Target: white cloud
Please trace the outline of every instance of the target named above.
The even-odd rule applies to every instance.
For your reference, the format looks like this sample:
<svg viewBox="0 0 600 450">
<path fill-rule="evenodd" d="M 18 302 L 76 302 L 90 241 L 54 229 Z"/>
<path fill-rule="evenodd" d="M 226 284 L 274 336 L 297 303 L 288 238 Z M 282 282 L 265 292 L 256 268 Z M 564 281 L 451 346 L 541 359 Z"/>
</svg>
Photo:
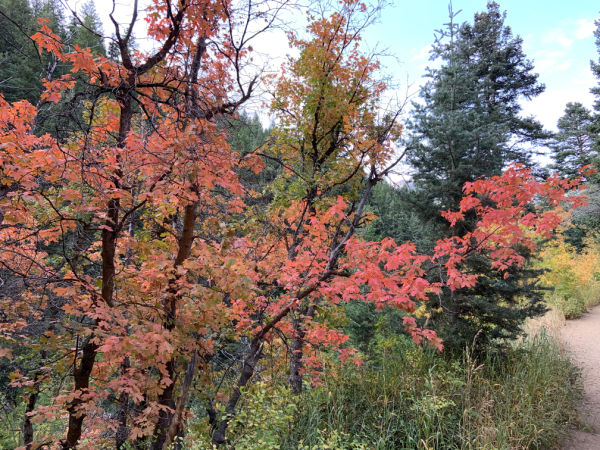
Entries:
<svg viewBox="0 0 600 450">
<path fill-rule="evenodd" d="M 587 106 L 591 105 L 593 98 L 588 90 L 597 83 L 589 68 L 588 44 L 593 45 L 589 42 L 582 42 L 590 39 L 593 34 L 595 27 L 592 19 L 579 19 L 577 20 L 563 20 L 559 27 L 555 27 L 546 31 L 536 43 L 533 39 L 529 48 L 529 55 L 533 58 L 536 72 L 540 74 L 540 81 L 546 84 L 546 92 L 529 102 L 523 102 L 524 113 L 536 116 L 547 128 L 555 129 L 557 120 L 563 115 L 566 102 L 580 102 Z"/>
<path fill-rule="evenodd" d="M 422 61 L 427 60 L 429 60 L 430 54 L 432 47 L 431 45 L 427 45 L 416 52 L 411 59 L 412 62 Z"/>
<path fill-rule="evenodd" d="M 544 43 L 557 45 L 563 48 L 568 48 L 576 41 L 571 37 L 562 29 L 554 29 L 549 31 L 544 35 L 543 39 Z"/>
<path fill-rule="evenodd" d="M 531 101 L 523 103 L 523 112 L 527 115 L 533 115 L 549 129 L 556 129 L 556 124 L 559 118 L 563 115 L 565 107 L 568 102 L 579 102 L 590 108 L 594 100 L 589 91 L 591 87 L 595 85 L 596 81 L 590 70 L 583 70 L 570 79 L 571 83 L 566 82 L 559 84 L 553 83 L 548 85 L 546 91 Z"/>
<path fill-rule="evenodd" d="M 593 20 L 583 19 L 577 20 L 577 27 L 575 31 L 575 35 L 576 39 L 581 40 L 585 39 L 589 37 L 593 36 L 593 31 L 594 33 L 596 27 Z"/>
<path fill-rule="evenodd" d="M 554 49 L 552 50 L 543 50 L 533 53 L 533 57 L 535 62 L 535 71 L 542 74 L 547 73 L 553 73 L 567 70 L 572 66 L 572 62 L 569 57 L 569 52 L 563 49 Z"/>
<path fill-rule="evenodd" d="M 564 21 L 560 27 L 549 30 L 545 33 L 542 39 L 545 44 L 553 44 L 565 49 L 570 48 L 575 42 L 587 39 L 591 37 L 596 27 L 592 19 L 580 19 L 578 20 L 574 20 Z"/>
</svg>

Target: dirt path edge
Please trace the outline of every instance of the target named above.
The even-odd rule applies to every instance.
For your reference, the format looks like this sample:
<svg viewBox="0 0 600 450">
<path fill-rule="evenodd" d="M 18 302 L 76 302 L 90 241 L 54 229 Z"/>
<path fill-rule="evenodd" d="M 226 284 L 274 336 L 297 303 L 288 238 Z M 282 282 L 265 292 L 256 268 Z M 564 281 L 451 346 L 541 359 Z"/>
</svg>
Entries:
<svg viewBox="0 0 600 450">
<path fill-rule="evenodd" d="M 560 330 L 559 339 L 572 358 L 573 362 L 581 368 L 583 380 L 583 400 L 578 409 L 582 419 L 594 429 L 594 433 L 579 431 L 574 431 L 564 446 L 563 450 L 600 450 L 600 410 L 600 304 L 578 319 L 569 321 Z"/>
</svg>

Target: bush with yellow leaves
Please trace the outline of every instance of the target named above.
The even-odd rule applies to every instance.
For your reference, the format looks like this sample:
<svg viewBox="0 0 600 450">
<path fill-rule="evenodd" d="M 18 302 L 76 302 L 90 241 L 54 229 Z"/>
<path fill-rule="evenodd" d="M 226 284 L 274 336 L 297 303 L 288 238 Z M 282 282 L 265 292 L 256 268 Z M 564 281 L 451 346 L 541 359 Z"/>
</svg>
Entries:
<svg viewBox="0 0 600 450">
<path fill-rule="evenodd" d="M 559 238 L 545 248 L 539 258 L 538 267 L 548 270 L 541 278 L 543 285 L 551 289 L 546 295 L 546 300 L 550 306 L 562 313 L 568 319 L 576 318 L 580 316 L 590 307 L 600 302 L 600 244 L 588 236 L 585 240 L 584 249 L 579 252 L 572 246 L 565 242 L 563 238 Z"/>
</svg>

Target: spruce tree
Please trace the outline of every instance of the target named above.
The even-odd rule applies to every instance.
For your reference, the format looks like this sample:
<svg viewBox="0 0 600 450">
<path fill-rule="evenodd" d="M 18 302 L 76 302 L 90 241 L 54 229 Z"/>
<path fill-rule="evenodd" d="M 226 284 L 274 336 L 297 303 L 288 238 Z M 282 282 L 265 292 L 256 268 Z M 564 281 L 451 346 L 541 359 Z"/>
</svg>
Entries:
<svg viewBox="0 0 600 450">
<path fill-rule="evenodd" d="M 486 12 L 475 14 L 473 23 L 455 24 L 456 15 L 450 10 L 450 21 L 442 31 L 438 31 L 431 58 L 442 63 L 439 68 L 430 69 L 410 123 L 409 160 L 413 168 L 413 190 L 404 198 L 408 206 L 418 212 L 423 226 L 432 229 L 428 246 L 432 246 L 437 239 L 454 235 L 462 235 L 474 228 L 473 219 L 468 217 L 452 229 L 440 215 L 440 211 L 457 209 L 464 184 L 482 177 L 499 174 L 508 163 L 515 161 L 531 165 L 531 153 L 527 148 L 538 140 L 549 137 L 540 124 L 531 118 L 521 116 L 520 99 L 536 97 L 545 87 L 537 81 L 532 62 L 526 58 L 522 48 L 522 40 L 504 24 L 505 13 L 501 13 L 497 2 L 488 2 Z M 429 304 L 429 325 L 441 333 L 448 347 L 459 349 L 472 342 L 476 335 L 481 348 L 494 338 L 512 338 L 518 334 L 523 320 L 544 310 L 541 293 L 535 286 L 536 271 L 513 267 L 507 280 L 492 269 L 489 257 L 470 257 L 464 269 L 480 276 L 476 288 L 445 292 L 432 298 Z"/>
<path fill-rule="evenodd" d="M 592 112 L 579 103 L 568 103 L 564 114 L 559 120 L 557 124 L 558 131 L 555 135 L 551 148 L 554 162 L 550 168 L 563 176 L 572 177 L 576 175 L 581 167 L 590 164 L 598 168 L 600 164 L 598 149 L 594 144 L 598 137 L 596 129 L 596 118 Z M 600 207 L 600 196 L 598 184 L 600 180 L 598 173 L 587 175 L 586 192 L 588 199 L 588 205 L 574 212 L 571 221 L 572 227 L 567 228 L 563 233 L 567 241 L 580 251 L 585 245 L 585 237 L 591 233 L 597 234 L 600 229 L 600 218 L 598 214 Z"/>
<path fill-rule="evenodd" d="M 597 138 L 594 129 L 594 117 L 591 111 L 589 110 L 580 103 L 573 103 L 569 102 L 566 106 L 564 114 L 558 121 L 557 125 L 558 131 L 554 137 L 554 141 L 551 147 L 554 163 L 551 167 L 563 176 L 574 176 L 582 166 L 590 164 L 598 165 L 598 154 L 594 147 L 594 140 Z"/>
<path fill-rule="evenodd" d="M 94 1 L 90 0 L 84 4 L 79 15 L 72 18 L 69 27 L 69 40 L 71 45 L 77 45 L 82 48 L 90 48 L 94 53 L 99 54 L 106 55 L 106 50 L 104 44 L 102 25 L 101 20 L 96 11 Z"/>
<path fill-rule="evenodd" d="M 35 18 L 27 0 L 0 0 L 0 93 L 10 102 L 26 99 L 35 104 L 39 98 L 41 86 L 39 79 L 39 73 L 41 69 L 41 62 L 37 55 L 36 48 L 28 36 L 33 34 L 35 26 Z"/>
<path fill-rule="evenodd" d="M 382 182 L 374 187 L 368 202 L 369 211 L 376 217 L 361 233 L 367 240 L 380 240 L 386 237 L 392 237 L 399 243 L 412 240 L 420 249 L 424 247 L 432 233 L 431 229 L 424 225 L 415 211 L 406 207 L 404 200 L 409 190 L 408 186 L 398 187 L 386 182 Z"/>
<path fill-rule="evenodd" d="M 573 176 L 581 166 L 591 164 L 600 169 L 600 20 L 596 21 L 595 39 L 598 56 L 598 60 L 592 60 L 590 64 L 592 72 L 598 80 L 598 84 L 590 90 L 595 97 L 592 112 L 579 103 L 568 103 L 564 114 L 559 120 L 557 125 L 558 129 L 552 148 L 552 155 L 554 160 L 553 169 L 566 176 Z M 564 233 L 568 242 L 580 250 L 585 246 L 584 237 L 591 234 L 597 237 L 600 231 L 600 173 L 588 175 L 586 186 L 586 195 L 588 199 L 588 205 L 574 212 L 571 221 L 573 227 L 568 228 Z"/>
<path fill-rule="evenodd" d="M 597 61 L 591 60 L 591 68 L 592 72 L 598 80 L 598 84 L 591 89 L 591 93 L 596 97 L 594 105 L 594 109 L 596 114 L 600 114 L 600 19 L 595 21 L 596 29 L 594 32 L 596 48 L 598 53 L 597 57 Z"/>
<path fill-rule="evenodd" d="M 508 161 L 530 162 L 530 155 L 521 144 L 547 137 L 538 121 L 520 116 L 520 97 L 531 98 L 543 91 L 544 86 L 537 82 L 537 75 L 532 72 L 533 66 L 523 53 L 521 39 L 513 36 L 509 27 L 504 25 L 504 14 L 500 13 L 498 3 L 489 2 L 487 12 L 476 14 L 473 24 L 465 23 L 460 26 L 454 22 L 455 14 L 451 13 L 450 20 L 445 29 L 437 33 L 431 59 L 441 62 L 442 67 L 428 70 L 427 81 L 421 91 L 421 101 L 414 104 L 414 112 L 409 127 L 412 133 L 409 160 L 414 170 L 413 180 L 417 190 L 426 193 L 429 201 L 421 207 L 427 219 L 432 219 L 432 209 L 436 210 L 434 216 L 438 217 L 437 211 L 456 207 L 461 196 L 463 184 L 483 176 L 499 174 Z"/>
<path fill-rule="evenodd" d="M 596 59 L 590 61 L 590 66 L 593 74 L 597 80 L 597 84 L 589 91 L 594 95 L 595 99 L 593 107 L 593 112 L 592 121 L 588 128 L 593 140 L 592 147 L 593 152 L 597 155 L 600 154 L 600 19 L 595 21 L 596 29 L 594 32 L 596 49 L 597 51 Z"/>
</svg>

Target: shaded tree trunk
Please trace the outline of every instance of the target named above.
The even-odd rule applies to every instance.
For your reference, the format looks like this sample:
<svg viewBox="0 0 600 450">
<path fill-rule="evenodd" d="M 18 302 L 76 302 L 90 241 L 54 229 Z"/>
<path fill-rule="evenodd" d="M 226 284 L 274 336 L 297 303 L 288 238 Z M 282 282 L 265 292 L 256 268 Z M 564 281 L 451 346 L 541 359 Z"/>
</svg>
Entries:
<svg viewBox="0 0 600 450">
<path fill-rule="evenodd" d="M 177 275 L 177 269 L 189 257 L 192 247 L 194 239 L 194 228 L 197 212 L 197 203 L 192 203 L 185 206 L 183 221 L 183 228 L 178 241 L 178 252 L 173 265 L 174 273 L 169 282 L 168 295 L 164 302 L 163 306 L 165 315 L 164 328 L 170 331 L 174 329 L 177 312 L 177 303 L 179 299 L 178 288 L 178 281 L 182 275 Z M 152 445 L 152 450 L 162 450 L 166 443 L 169 429 L 174 416 L 172 412 L 176 407 L 176 403 L 174 398 L 175 388 L 176 362 L 172 357 L 166 364 L 166 370 L 171 382 L 159 395 L 159 404 L 168 407 L 169 409 L 164 408 L 160 410 L 158 420 L 153 435 L 155 438 Z"/>
<path fill-rule="evenodd" d="M 225 410 L 225 418 L 219 421 L 216 425 L 213 432 L 212 442 L 216 447 L 223 445 L 226 441 L 225 437 L 226 431 L 230 417 L 234 414 L 236 406 L 241 396 L 241 390 L 250 380 L 254 372 L 256 365 L 261 357 L 263 348 L 261 341 L 254 339 L 251 344 L 250 349 L 243 363 L 239 379 L 227 403 Z"/>
<path fill-rule="evenodd" d="M 39 391 L 36 387 L 34 392 L 29 395 L 25 411 L 23 425 L 23 432 L 24 446 L 27 450 L 31 450 L 34 437 L 34 433 L 33 424 L 31 421 L 30 413 L 34 411 L 37 400 L 39 395 Z M 36 375 L 36 379 L 38 378 Z"/>
<path fill-rule="evenodd" d="M 301 374 L 303 354 L 303 349 L 305 333 L 298 320 L 294 320 L 294 335 L 291 340 L 290 350 L 289 373 L 288 379 L 291 390 L 294 395 L 299 395 L 302 391 L 302 374 Z"/>
<path fill-rule="evenodd" d="M 129 413 L 129 395 L 123 391 L 119 397 L 119 410 L 117 414 L 117 418 L 119 425 L 116 434 L 116 448 L 119 450 L 123 449 L 129 434 L 129 429 L 127 425 L 127 421 Z M 123 374 L 125 374 L 130 365 L 129 358 L 124 358 L 121 368 Z"/>
</svg>

